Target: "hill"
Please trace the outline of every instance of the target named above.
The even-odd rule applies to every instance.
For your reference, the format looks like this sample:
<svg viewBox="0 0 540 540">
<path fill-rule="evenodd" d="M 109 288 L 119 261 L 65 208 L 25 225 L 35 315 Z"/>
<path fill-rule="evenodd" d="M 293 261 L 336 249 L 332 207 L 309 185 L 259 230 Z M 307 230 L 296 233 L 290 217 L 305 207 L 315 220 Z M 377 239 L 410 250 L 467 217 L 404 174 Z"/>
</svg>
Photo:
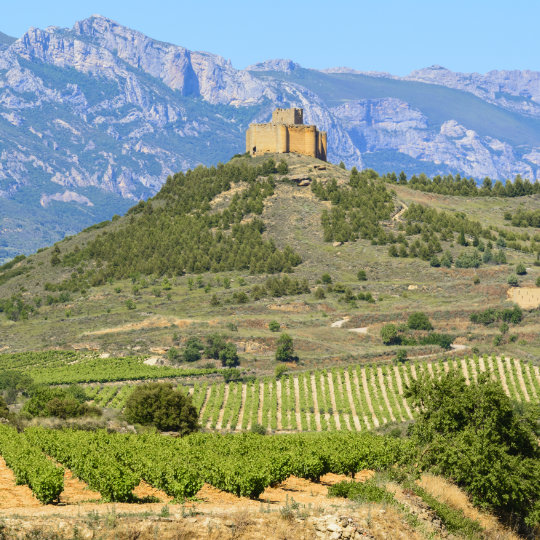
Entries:
<svg viewBox="0 0 540 540">
<path fill-rule="evenodd" d="M 238 71 L 223 57 L 157 41 L 99 15 L 77 22 L 72 28 L 33 28 L 18 39 L 0 36 L 0 206 L 1 230 L 0 261 L 31 252 L 104 219 L 123 213 L 131 205 L 156 193 L 168 175 L 200 165 L 213 165 L 244 149 L 244 133 L 250 122 L 267 120 L 275 106 L 303 106 L 306 119 L 329 133 L 329 161 L 360 167 L 372 167 L 382 173 L 404 170 L 409 174 L 425 172 L 430 175 L 456 173 L 477 178 L 505 179 L 520 174 L 532 181 L 538 178 L 539 119 L 538 72 L 494 72 L 484 75 L 454 73 L 436 66 L 400 78 L 378 73 L 360 73 L 345 69 L 309 70 L 285 60 L 266 62 Z"/>
<path fill-rule="evenodd" d="M 222 331 L 236 342 L 249 369 L 273 371 L 276 335 L 267 326 L 274 319 L 295 338 L 295 348 L 304 366 L 313 367 L 355 359 L 390 358 L 400 346 L 409 346 L 410 356 L 444 352 L 427 334 L 402 328 L 409 314 L 418 311 L 427 312 L 437 334 L 451 336 L 455 348 L 491 354 L 496 340 L 498 351 L 524 359 L 538 358 L 538 310 L 525 311 L 512 323 L 500 310 L 513 308 L 508 296 L 536 290 L 538 234 L 534 227 L 516 227 L 505 216 L 538 208 L 538 195 L 520 197 L 450 196 L 412 189 L 368 170 L 358 173 L 305 157 L 292 155 L 253 158 L 237 157 L 226 165 L 171 175 L 156 197 L 132 207 L 125 216 L 104 222 L 25 259 L 7 264 L 0 274 L 0 289 L 3 311 L 0 347 L 7 351 L 21 351 L 53 346 L 113 353 L 164 354 L 170 347 L 182 349 L 188 338 Z M 384 324 L 394 324 L 400 334 L 390 346 L 382 343 L 380 333 Z M 521 261 L 528 268 L 515 289 L 506 282 Z M 288 172 L 276 173 L 276 161 L 283 159 Z M 486 323 L 470 321 L 473 315 Z M 487 316 L 474 315 L 492 309 Z"/>
</svg>

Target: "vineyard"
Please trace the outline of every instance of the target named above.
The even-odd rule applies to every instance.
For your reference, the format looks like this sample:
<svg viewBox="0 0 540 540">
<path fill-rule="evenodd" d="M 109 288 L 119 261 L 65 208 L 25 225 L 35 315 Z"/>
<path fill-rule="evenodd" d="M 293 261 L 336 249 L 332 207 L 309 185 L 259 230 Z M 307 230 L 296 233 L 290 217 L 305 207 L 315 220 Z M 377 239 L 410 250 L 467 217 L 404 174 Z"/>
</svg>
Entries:
<svg viewBox="0 0 540 540">
<path fill-rule="evenodd" d="M 370 434 L 304 434 L 267 437 L 251 434 L 243 434 L 222 436 L 215 434 L 195 434 L 179 439 L 156 434 L 111 434 L 104 431 L 51 430 L 33 427 L 20 434 L 13 428 L 0 426 L 0 450 L 9 467 L 13 469 L 18 483 L 28 485 L 41 502 L 50 503 L 56 500 L 63 489 L 63 467 L 68 468 L 73 475 L 101 494 L 103 501 L 134 502 L 133 489 L 143 481 L 177 499 L 194 496 L 205 483 L 235 495 L 256 498 L 269 486 L 276 485 L 292 475 L 316 481 L 326 473 L 354 475 L 358 471 L 368 468 L 379 471 L 407 457 L 408 442 Z M 60 465 L 54 464 L 49 458 L 54 458 Z"/>
<path fill-rule="evenodd" d="M 61 384 L 103 382 L 165 378 L 173 378 L 204 375 L 218 372 L 218 369 L 191 369 L 166 366 L 146 365 L 144 357 L 135 356 L 117 357 L 102 357 L 69 351 L 47 351 L 43 352 L 30 352 L 7 354 L 0 354 L 0 370 L 14 370 L 23 371 L 37 383 L 44 384 Z"/>
<path fill-rule="evenodd" d="M 398 365 L 354 366 L 286 375 L 278 379 L 269 377 L 259 378 L 251 382 L 218 383 L 198 382 L 194 386 L 178 385 L 179 389 L 190 393 L 197 409 L 202 427 L 214 430 L 238 432 L 259 424 L 270 430 L 281 432 L 360 431 L 373 429 L 390 422 L 401 422 L 413 419 L 414 412 L 404 396 L 404 387 L 422 372 L 432 376 L 453 370 L 460 370 L 467 381 L 476 380 L 480 373 L 489 372 L 492 378 L 499 381 L 507 395 L 517 402 L 538 402 L 540 394 L 540 371 L 538 366 L 508 358 L 476 357 L 452 359 L 437 362 L 407 363 Z M 93 386 L 87 392 L 97 406 L 122 409 L 134 385 L 117 385 Z"/>
</svg>

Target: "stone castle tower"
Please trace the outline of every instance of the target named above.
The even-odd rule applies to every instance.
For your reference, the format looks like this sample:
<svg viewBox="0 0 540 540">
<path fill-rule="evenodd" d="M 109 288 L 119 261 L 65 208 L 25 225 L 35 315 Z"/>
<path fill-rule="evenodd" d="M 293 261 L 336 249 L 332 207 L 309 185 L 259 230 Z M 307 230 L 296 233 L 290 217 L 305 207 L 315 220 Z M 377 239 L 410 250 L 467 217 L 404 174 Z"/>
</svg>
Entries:
<svg viewBox="0 0 540 540">
<path fill-rule="evenodd" d="M 303 125 L 303 109 L 299 108 L 282 109 L 278 108 L 273 112 L 271 122 L 260 124 L 252 123 L 246 133 L 246 151 L 254 156 L 269 153 L 296 153 L 306 155 L 326 161 L 327 157 L 327 132 L 318 131 L 315 125 Z"/>
</svg>

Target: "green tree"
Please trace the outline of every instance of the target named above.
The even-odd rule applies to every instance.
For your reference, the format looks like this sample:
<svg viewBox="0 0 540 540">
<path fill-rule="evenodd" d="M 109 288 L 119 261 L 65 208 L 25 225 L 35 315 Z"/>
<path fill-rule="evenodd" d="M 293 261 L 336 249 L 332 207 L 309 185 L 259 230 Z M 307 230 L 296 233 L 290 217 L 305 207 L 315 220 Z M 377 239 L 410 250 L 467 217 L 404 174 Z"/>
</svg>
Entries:
<svg viewBox="0 0 540 540">
<path fill-rule="evenodd" d="M 154 426 L 161 431 L 174 431 L 184 435 L 199 429 L 197 412 L 191 401 L 191 397 L 175 390 L 170 383 L 149 383 L 138 385 L 127 400 L 124 415 L 129 423 Z"/>
<path fill-rule="evenodd" d="M 508 285 L 513 286 L 511 287 L 516 287 L 520 284 L 519 283 L 517 276 L 515 274 L 512 274 L 508 277 L 507 281 Z"/>
<path fill-rule="evenodd" d="M 223 367 L 233 368 L 239 365 L 239 357 L 237 352 L 237 348 L 235 344 L 229 342 L 219 351 L 219 359 Z"/>
<path fill-rule="evenodd" d="M 400 339 L 397 328 L 394 324 L 387 324 L 382 327 L 380 332 L 381 338 L 384 344 L 387 345 L 399 344 L 401 340 Z"/>
<path fill-rule="evenodd" d="M 280 337 L 277 343 L 276 356 L 276 360 L 280 362 L 287 362 L 295 360 L 294 351 L 293 340 L 291 336 L 285 333 L 283 333 Z"/>
<path fill-rule="evenodd" d="M 332 279 L 330 275 L 331 274 L 326 273 L 321 276 L 321 280 L 323 284 L 330 284 L 332 283 Z"/>
<path fill-rule="evenodd" d="M 366 281 L 367 279 L 367 275 L 365 270 L 361 269 L 357 271 L 357 279 L 360 281 Z"/>
<path fill-rule="evenodd" d="M 10 412 L 7 404 L 4 398 L 0 394 L 0 418 L 8 418 Z"/>
<path fill-rule="evenodd" d="M 409 315 L 407 325 L 410 329 L 417 330 L 432 330 L 433 326 L 428 317 L 425 313 L 421 312 L 414 312 Z"/>
<path fill-rule="evenodd" d="M 421 375 L 410 383 L 406 395 L 419 410 L 420 414 L 410 430 L 415 455 L 412 460 L 422 470 L 427 470 L 449 477 L 467 490 L 475 504 L 490 507 L 503 515 L 517 514 L 532 526 L 537 519 L 540 490 L 540 475 L 538 469 L 540 454 L 535 431 L 534 412 L 521 414 L 516 410 L 498 382 L 492 381 L 487 374 L 479 374 L 477 384 L 467 385 L 463 376 L 453 370 L 437 378 Z"/>
<path fill-rule="evenodd" d="M 525 266 L 523 263 L 519 263 L 516 267 L 516 274 L 519 275 L 526 275 L 527 273 L 527 271 Z"/>
</svg>

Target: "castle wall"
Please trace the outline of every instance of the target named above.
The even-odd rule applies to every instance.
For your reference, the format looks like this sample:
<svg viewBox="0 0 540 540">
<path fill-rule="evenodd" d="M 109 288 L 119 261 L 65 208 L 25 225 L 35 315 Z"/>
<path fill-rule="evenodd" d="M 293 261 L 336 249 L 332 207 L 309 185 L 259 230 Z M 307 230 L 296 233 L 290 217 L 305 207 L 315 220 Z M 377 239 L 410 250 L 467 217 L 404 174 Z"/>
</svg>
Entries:
<svg viewBox="0 0 540 540">
<path fill-rule="evenodd" d="M 272 123 L 291 124 L 303 124 L 303 109 L 298 108 L 294 108 L 286 109 L 278 108 L 273 111 L 272 118 Z"/>
<path fill-rule="evenodd" d="M 261 155 L 267 153 L 287 153 L 291 152 L 311 156 L 326 161 L 327 149 L 327 139 L 326 132 L 319 132 L 314 125 L 303 125 L 303 109 L 276 109 L 273 114 L 272 123 L 260 124 L 251 124 L 246 132 L 246 151 L 253 155 Z"/>
</svg>

